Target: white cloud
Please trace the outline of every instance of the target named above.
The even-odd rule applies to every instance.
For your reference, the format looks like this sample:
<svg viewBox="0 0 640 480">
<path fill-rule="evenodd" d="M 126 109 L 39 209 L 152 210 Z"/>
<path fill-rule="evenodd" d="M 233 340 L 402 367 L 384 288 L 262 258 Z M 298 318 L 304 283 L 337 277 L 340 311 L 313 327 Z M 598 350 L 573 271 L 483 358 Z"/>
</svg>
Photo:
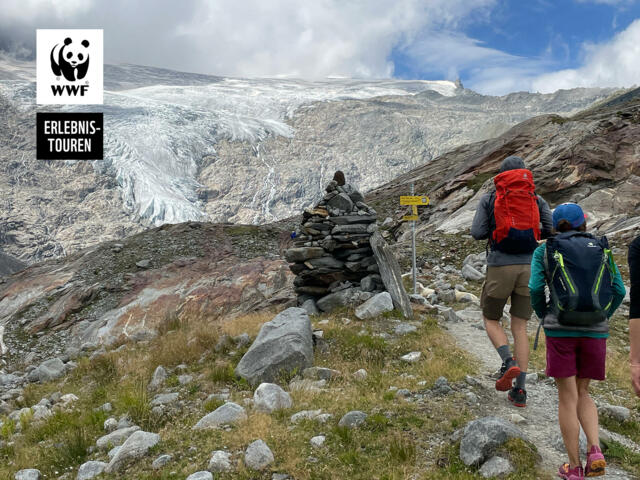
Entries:
<svg viewBox="0 0 640 480">
<path fill-rule="evenodd" d="M 301 2 L 297 0 L 187 0 L 183 1 L 167 0 L 113 0 L 109 2 L 94 0 L 3 0 L 3 14 L 0 19 L 0 49 L 18 40 L 32 45 L 33 29 L 63 27 L 90 28 L 103 27 L 105 31 L 105 61 L 147 64 L 183 70 L 235 76 L 266 76 L 287 75 L 311 78 L 338 75 L 361 77 L 388 77 L 393 75 L 393 64 L 390 60 L 391 51 L 398 45 L 409 43 L 426 32 L 457 28 L 472 15 L 481 15 L 498 0 L 395 0 L 318 0 Z"/>
<path fill-rule="evenodd" d="M 551 92 L 562 88 L 585 87 L 629 87 L 640 83 L 640 23 L 640 19 L 634 21 L 627 29 L 621 32 L 608 42 L 601 44 L 585 44 L 583 47 L 585 51 L 585 60 L 582 66 L 576 69 L 568 69 L 541 75 L 531 80 L 531 89 L 542 92 Z"/>
</svg>

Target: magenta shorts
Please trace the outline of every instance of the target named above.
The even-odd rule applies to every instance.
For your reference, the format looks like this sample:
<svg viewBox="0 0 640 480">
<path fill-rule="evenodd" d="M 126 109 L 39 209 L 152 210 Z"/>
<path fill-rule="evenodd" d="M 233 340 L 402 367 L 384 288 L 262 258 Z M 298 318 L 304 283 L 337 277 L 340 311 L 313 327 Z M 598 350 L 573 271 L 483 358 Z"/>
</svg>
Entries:
<svg viewBox="0 0 640 480">
<path fill-rule="evenodd" d="M 596 380 L 605 380 L 606 338 L 574 337 L 552 337 L 546 336 L 546 356 L 547 362 L 546 373 L 547 377 L 561 378 L 574 376 Z"/>
</svg>

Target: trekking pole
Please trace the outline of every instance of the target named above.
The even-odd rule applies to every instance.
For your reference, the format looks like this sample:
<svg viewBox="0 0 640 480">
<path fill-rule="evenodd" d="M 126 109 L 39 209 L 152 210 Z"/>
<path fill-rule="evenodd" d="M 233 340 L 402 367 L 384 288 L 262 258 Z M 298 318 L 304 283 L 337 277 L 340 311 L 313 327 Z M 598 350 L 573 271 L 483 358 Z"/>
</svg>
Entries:
<svg viewBox="0 0 640 480">
<path fill-rule="evenodd" d="M 411 220 L 412 228 L 412 271 L 413 289 L 413 293 L 417 295 L 416 274 L 417 276 L 416 267 L 416 245 L 415 241 L 416 227 L 416 220 Z M 414 184 L 412 181 L 411 186 L 411 196 L 415 195 L 414 194 Z"/>
</svg>

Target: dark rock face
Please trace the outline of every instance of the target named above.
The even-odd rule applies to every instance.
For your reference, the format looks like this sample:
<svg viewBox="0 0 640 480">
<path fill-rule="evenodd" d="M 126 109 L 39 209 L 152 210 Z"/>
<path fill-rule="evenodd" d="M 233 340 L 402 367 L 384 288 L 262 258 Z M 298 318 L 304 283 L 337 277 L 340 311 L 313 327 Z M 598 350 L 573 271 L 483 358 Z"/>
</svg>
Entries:
<svg viewBox="0 0 640 480">
<path fill-rule="evenodd" d="M 9 255 L 0 252 L 0 277 L 9 275 L 16 272 L 21 270 L 26 267 L 26 264 L 19 260 Z"/>
<path fill-rule="evenodd" d="M 372 233 L 376 231 L 376 212 L 362 201 L 362 195 L 349 184 L 344 183 L 344 175 L 340 176 L 336 171 L 336 176 L 343 184 L 336 180 L 330 181 L 323 199 L 316 207 L 304 210 L 301 226 L 297 229 L 293 247 L 284 252 L 286 259 L 291 263 L 290 269 L 298 277 L 293 281 L 300 305 L 311 299 L 317 300 L 318 309 L 329 312 L 340 306 L 354 306 L 370 298 L 373 292 L 384 290 L 381 277 L 377 273 L 379 269 L 369 243 Z"/>
</svg>

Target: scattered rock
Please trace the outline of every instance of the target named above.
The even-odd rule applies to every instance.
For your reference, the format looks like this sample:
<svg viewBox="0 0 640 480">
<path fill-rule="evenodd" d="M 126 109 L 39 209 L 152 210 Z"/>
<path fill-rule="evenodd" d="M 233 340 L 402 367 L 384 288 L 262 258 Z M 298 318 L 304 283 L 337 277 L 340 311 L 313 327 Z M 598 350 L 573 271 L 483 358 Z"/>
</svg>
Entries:
<svg viewBox="0 0 640 480">
<path fill-rule="evenodd" d="M 353 373 L 353 377 L 357 379 L 358 380 L 363 380 L 367 378 L 367 371 L 364 369 L 360 369 Z"/>
<path fill-rule="evenodd" d="M 208 465 L 208 470 L 213 473 L 224 472 L 228 472 L 232 470 L 231 458 L 231 454 L 229 452 L 218 450 L 219 451 L 214 451 Z"/>
<path fill-rule="evenodd" d="M 292 407 L 293 403 L 290 395 L 277 385 L 272 383 L 263 383 L 255 390 L 254 397 L 254 408 L 258 411 L 266 413 L 271 413 L 277 410 L 287 409 Z"/>
<path fill-rule="evenodd" d="M 434 383 L 434 387 L 431 389 L 434 394 L 442 396 L 447 395 L 453 392 L 453 390 L 450 386 L 447 379 L 441 375 Z"/>
<path fill-rule="evenodd" d="M 527 423 L 526 419 L 522 416 L 514 413 L 509 416 L 509 420 L 516 425 L 525 424 Z"/>
<path fill-rule="evenodd" d="M 250 468 L 254 470 L 263 470 L 273 463 L 275 459 L 272 452 L 263 440 L 256 440 L 248 446 L 245 452 L 244 463 Z"/>
<path fill-rule="evenodd" d="M 321 314 L 314 300 L 312 299 L 307 299 L 300 307 L 306 311 L 308 315 L 317 315 Z"/>
<path fill-rule="evenodd" d="M 447 322 L 454 323 L 462 321 L 455 311 L 451 308 L 445 308 L 441 313 Z"/>
<path fill-rule="evenodd" d="M 104 450 L 109 449 L 115 446 L 119 446 L 123 444 L 132 434 L 140 430 L 139 426 L 132 426 L 119 429 L 112 432 L 99 438 L 96 442 L 96 446 L 100 449 Z"/>
<path fill-rule="evenodd" d="M 163 366 L 158 366 L 155 370 L 150 383 L 148 387 L 151 390 L 155 390 L 161 388 L 164 384 L 168 376 L 167 372 Z"/>
<path fill-rule="evenodd" d="M 401 323 L 397 325 L 396 325 L 394 329 L 394 333 L 397 335 L 404 335 L 416 332 L 417 331 L 417 327 L 413 325 L 405 323 Z"/>
<path fill-rule="evenodd" d="M 157 434 L 138 430 L 131 435 L 120 448 L 111 460 L 105 470 L 108 473 L 115 473 L 122 469 L 132 462 L 147 455 L 150 449 L 160 441 L 160 436 Z"/>
<path fill-rule="evenodd" d="M 65 371 L 65 364 L 58 358 L 52 358 L 42 363 L 36 368 L 29 373 L 27 377 L 30 382 L 46 382 L 54 380 L 64 375 Z"/>
<path fill-rule="evenodd" d="M 303 370 L 303 377 L 308 379 L 317 380 L 329 380 L 334 379 L 342 375 L 340 371 L 322 367 L 311 367 Z"/>
<path fill-rule="evenodd" d="M 298 308 L 289 308 L 278 314 L 273 320 L 262 326 L 256 339 L 239 363 L 235 371 L 240 376 L 248 381 L 252 385 L 257 385 L 264 382 L 273 382 L 284 372 L 290 373 L 297 369 L 302 370 L 313 365 L 313 344 L 311 324 L 309 317 L 305 310 Z"/>
<path fill-rule="evenodd" d="M 608 404 L 604 404 L 598 408 L 598 413 L 609 417 L 615 420 L 620 422 L 624 422 L 630 419 L 631 412 L 628 408 L 621 406 L 616 406 Z"/>
<path fill-rule="evenodd" d="M 406 318 L 413 318 L 413 313 L 409 299 L 403 285 L 399 266 L 391 250 L 379 232 L 376 232 L 371 235 L 370 244 L 384 284 L 386 289 L 390 294 L 392 298 L 394 307 L 400 311 Z"/>
<path fill-rule="evenodd" d="M 192 474 L 187 477 L 186 480 L 213 480 L 213 474 L 207 471 L 200 471 Z"/>
<path fill-rule="evenodd" d="M 416 363 L 421 357 L 421 352 L 411 352 L 399 358 L 405 362 L 410 363 Z"/>
<path fill-rule="evenodd" d="M 507 459 L 500 457 L 496 456 L 491 458 L 483 464 L 479 471 L 480 474 L 485 478 L 491 478 L 502 477 L 510 474 L 515 470 L 512 464 Z"/>
<path fill-rule="evenodd" d="M 377 317 L 383 313 L 388 312 L 393 310 L 393 302 L 391 296 L 388 292 L 382 292 L 377 294 L 355 309 L 355 316 L 361 320 L 364 320 Z"/>
<path fill-rule="evenodd" d="M 197 423 L 192 429 L 196 430 L 218 428 L 219 426 L 226 425 L 231 425 L 247 419 L 247 416 L 244 408 L 232 402 L 228 402 L 218 408 L 214 411 L 206 415 L 201 419 Z"/>
<path fill-rule="evenodd" d="M 139 268 L 144 269 L 148 269 L 151 265 L 151 261 L 148 259 L 144 259 L 139 261 L 134 264 Z"/>
<path fill-rule="evenodd" d="M 484 275 L 479 271 L 469 264 L 463 266 L 462 271 L 462 275 L 466 280 L 475 281 L 479 281 L 484 279 Z"/>
<path fill-rule="evenodd" d="M 156 458 L 152 463 L 152 469 L 157 470 L 161 469 L 167 465 L 172 459 L 172 455 L 168 454 L 163 454 Z"/>
<path fill-rule="evenodd" d="M 465 427 L 462 439 L 460 445 L 460 457 L 466 465 L 479 465 L 506 441 L 512 438 L 520 438 L 524 439 L 524 435 L 520 430 L 510 423 L 498 417 L 484 417 L 471 422 Z"/>
<path fill-rule="evenodd" d="M 155 396 L 151 403 L 152 406 L 166 405 L 171 404 L 177 401 L 179 397 L 179 394 L 174 392 L 174 393 L 159 394 Z"/>
<path fill-rule="evenodd" d="M 289 389 L 292 391 L 309 391 L 318 392 L 322 390 L 326 386 L 327 380 L 319 380 L 315 381 L 308 379 L 303 379 L 301 380 L 292 380 L 289 385 Z"/>
<path fill-rule="evenodd" d="M 104 462 L 98 461 L 88 461 L 79 467 L 77 475 L 76 480 L 87 480 L 92 479 L 97 476 L 101 474 L 106 468 L 108 464 Z"/>
<path fill-rule="evenodd" d="M 368 416 L 367 414 L 361 411 L 350 411 L 341 418 L 338 424 L 340 426 L 350 428 L 356 428 L 363 424 L 366 420 Z"/>
<path fill-rule="evenodd" d="M 14 480 L 39 480 L 43 478 L 41 472 L 36 469 L 23 469 L 14 474 Z"/>
<path fill-rule="evenodd" d="M 324 445 L 326 438 L 324 435 L 318 435 L 320 436 L 315 436 L 311 438 L 310 443 L 314 448 L 320 448 Z"/>
</svg>

